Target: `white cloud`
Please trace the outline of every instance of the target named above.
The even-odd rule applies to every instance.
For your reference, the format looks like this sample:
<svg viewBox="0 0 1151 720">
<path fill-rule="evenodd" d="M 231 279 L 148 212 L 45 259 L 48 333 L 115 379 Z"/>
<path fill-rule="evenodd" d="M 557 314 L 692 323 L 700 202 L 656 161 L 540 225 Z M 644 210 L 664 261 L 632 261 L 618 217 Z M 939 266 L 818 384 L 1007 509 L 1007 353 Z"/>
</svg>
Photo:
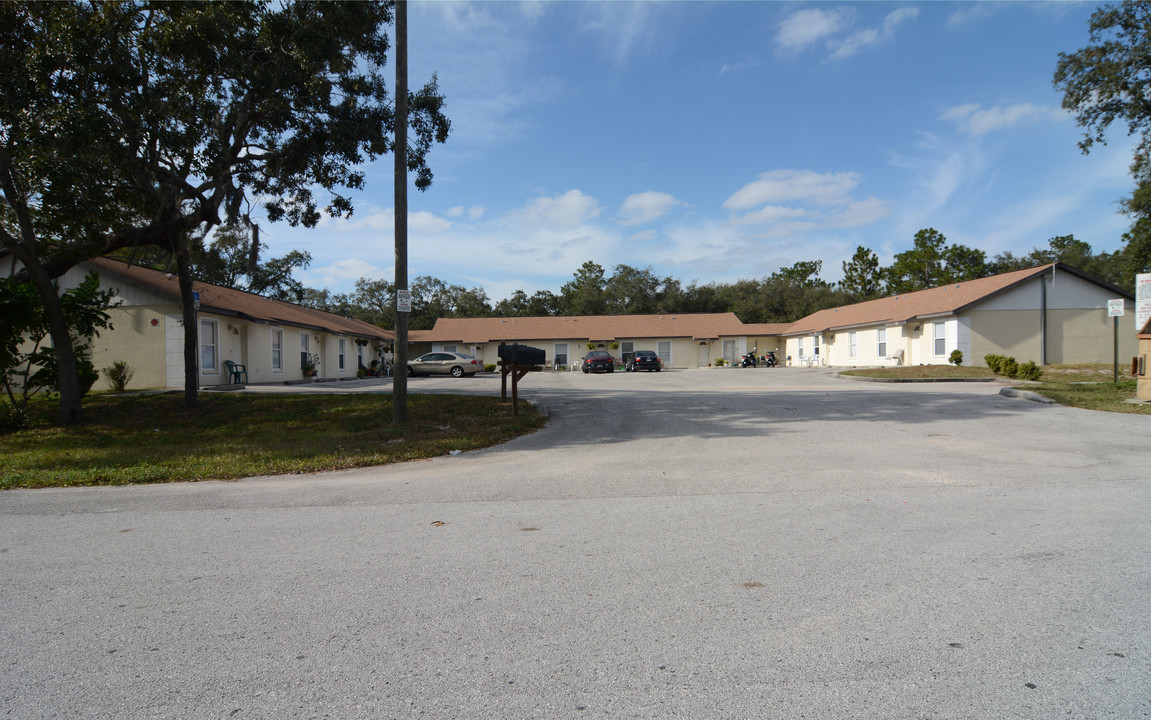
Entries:
<svg viewBox="0 0 1151 720">
<path fill-rule="evenodd" d="M 807 170 L 777 170 L 760 174 L 756 180 L 740 189 L 723 203 L 723 207 L 733 210 L 743 210 L 767 204 L 800 201 L 818 205 L 841 204 L 849 201 L 849 194 L 861 181 L 861 176 L 855 173 L 842 173 L 822 174 Z"/>
<path fill-rule="evenodd" d="M 842 60 L 853 56 L 864 48 L 886 42 L 893 38 L 896 28 L 905 21 L 913 19 L 918 16 L 919 9 L 915 8 L 901 8 L 887 15 L 882 25 L 878 28 L 867 28 L 853 33 L 835 46 L 835 50 L 828 60 Z"/>
<path fill-rule="evenodd" d="M 577 190 L 573 189 L 557 197 L 543 197 L 532 200 L 525 206 L 510 213 L 511 220 L 519 226 L 538 227 L 550 227 L 558 230 L 575 228 L 599 216 L 601 210 L 595 199 Z"/>
<path fill-rule="evenodd" d="M 805 9 L 794 13 L 783 20 L 774 39 L 777 45 L 784 51 L 799 51 L 812 44 L 837 33 L 850 24 L 850 16 L 847 11 L 839 10 Z"/>
<path fill-rule="evenodd" d="M 578 6 L 587 14 L 581 29 L 599 34 L 616 67 L 624 66 L 631 55 L 639 51 L 646 51 L 655 45 L 659 36 L 659 20 L 666 14 L 666 7 L 644 2 L 633 3 L 602 2 L 582 4 Z"/>
<path fill-rule="evenodd" d="M 324 216 L 320 224 L 321 228 L 337 232 L 356 232 L 367 230 L 394 233 L 394 207 L 385 209 L 374 209 L 366 214 L 356 215 L 349 219 Z M 445 232 L 452 227 L 452 222 L 426 211 L 421 211 L 408 214 L 409 233 L 434 234 Z M 451 215 L 453 211 L 449 210 L 447 214 Z"/>
<path fill-rule="evenodd" d="M 843 37 L 852 27 L 856 15 L 849 9 L 826 10 L 820 9 L 806 9 L 795 12 L 781 22 L 774 41 L 781 52 L 799 52 L 814 44 L 823 41 L 831 52 L 828 60 L 835 61 L 850 58 L 865 48 L 882 44 L 891 40 L 900 25 L 917 17 L 919 12 L 918 8 L 904 7 L 889 13 L 880 26 L 858 29 Z"/>
<path fill-rule="evenodd" d="M 486 212 L 486 208 L 482 206 L 474 206 L 468 209 L 468 218 L 473 221 L 479 220 Z"/>
<path fill-rule="evenodd" d="M 778 170 L 764 173 L 729 197 L 722 206 L 734 212 L 727 222 L 734 227 L 754 227 L 761 237 L 782 238 L 799 236 L 818 229 L 866 226 L 887 215 L 889 210 L 886 202 L 875 197 L 857 200 L 851 195 L 863 179 L 857 173 L 836 173 L 822 174 L 811 171 Z"/>
<path fill-rule="evenodd" d="M 970 103 L 946 109 L 939 118 L 955 123 L 961 132 L 973 136 L 978 136 L 1002 129 L 1038 122 L 1044 119 L 1056 119 L 1062 117 L 1061 111 L 1055 108 L 1027 103 L 995 107 L 984 109 L 977 103 Z"/>
<path fill-rule="evenodd" d="M 621 225 L 632 225 L 650 222 L 666 215 L 680 203 L 673 196 L 661 192 L 650 191 L 634 194 L 626 198 L 620 209 L 618 220 Z"/>
<path fill-rule="evenodd" d="M 461 206 L 454 206 L 448 210 L 445 214 L 449 217 L 461 217 L 464 213 L 464 208 Z"/>
<path fill-rule="evenodd" d="M 323 267 L 314 267 L 303 270 L 298 270 L 294 273 L 307 287 L 325 287 L 347 283 L 362 278 L 380 278 L 392 276 L 390 272 L 385 274 L 382 269 L 363 260 L 355 257 L 339 260 Z"/>
<path fill-rule="evenodd" d="M 808 212 L 801 208 L 790 208 L 769 205 L 733 219 L 732 224 L 737 225 L 753 225 L 776 224 L 807 216 Z"/>
<path fill-rule="evenodd" d="M 890 210 L 888 203 L 880 199 L 872 197 L 849 203 L 843 211 L 829 217 L 829 224 L 835 227 L 846 228 L 867 226 L 881 219 L 889 214 Z"/>
</svg>

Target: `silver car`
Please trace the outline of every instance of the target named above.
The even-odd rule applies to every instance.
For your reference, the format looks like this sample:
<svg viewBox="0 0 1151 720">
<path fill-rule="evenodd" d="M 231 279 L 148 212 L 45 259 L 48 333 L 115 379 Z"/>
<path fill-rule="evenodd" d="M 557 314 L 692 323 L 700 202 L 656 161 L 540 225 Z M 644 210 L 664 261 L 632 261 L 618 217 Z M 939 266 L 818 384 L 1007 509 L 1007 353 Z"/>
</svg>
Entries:
<svg viewBox="0 0 1151 720">
<path fill-rule="evenodd" d="M 473 375 L 483 369 L 482 363 L 472 356 L 451 352 L 429 352 L 407 362 L 407 376 L 441 374 L 456 377 L 462 377 L 466 375 Z"/>
</svg>

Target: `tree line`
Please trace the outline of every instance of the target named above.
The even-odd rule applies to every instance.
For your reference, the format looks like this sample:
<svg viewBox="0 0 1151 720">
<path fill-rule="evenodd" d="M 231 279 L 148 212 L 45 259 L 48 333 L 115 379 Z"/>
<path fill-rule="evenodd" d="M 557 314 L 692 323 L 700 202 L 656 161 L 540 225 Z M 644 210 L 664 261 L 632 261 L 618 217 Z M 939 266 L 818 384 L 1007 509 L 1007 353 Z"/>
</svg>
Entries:
<svg viewBox="0 0 1151 720">
<path fill-rule="evenodd" d="M 1120 287 L 1134 287 L 1133 270 L 1128 270 L 1124 251 L 1094 253 L 1090 245 L 1069 235 L 1051 238 L 1045 248 L 1035 248 L 1024 256 L 1002 253 L 989 260 L 983 251 L 948 243 L 944 235 L 931 227 L 917 232 L 912 248 L 894 256 L 892 264 L 882 267 L 875 252 L 860 246 L 850 261 L 842 263 L 844 278 L 838 283 L 821 280 L 822 260 L 801 261 L 763 278 L 701 284 L 655 274 L 652 269 L 619 264 L 609 273 L 594 260 L 583 263 L 557 293 L 542 289 L 529 296 L 523 289 L 493 304 L 482 287 L 466 288 L 425 275 L 411 281 L 412 309 L 408 323 L 411 329 L 430 329 L 438 318 L 701 313 L 733 312 L 744 323 L 787 323 L 824 309 L 1060 261 Z M 390 281 L 360 278 L 348 294 L 301 287 L 292 300 L 308 306 L 369 322 L 390 330 L 394 327 L 394 286 Z M 257 273 L 260 278 L 275 274 Z"/>
</svg>

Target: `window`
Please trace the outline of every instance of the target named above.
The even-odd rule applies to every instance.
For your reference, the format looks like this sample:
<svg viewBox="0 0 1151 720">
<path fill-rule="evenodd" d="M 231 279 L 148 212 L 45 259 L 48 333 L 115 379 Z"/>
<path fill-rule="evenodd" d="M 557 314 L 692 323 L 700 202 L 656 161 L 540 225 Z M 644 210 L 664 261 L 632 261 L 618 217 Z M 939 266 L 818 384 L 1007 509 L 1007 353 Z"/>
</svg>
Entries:
<svg viewBox="0 0 1151 720">
<path fill-rule="evenodd" d="M 346 366 L 345 362 L 346 346 L 346 338 L 338 338 L 338 368 L 340 371 L 344 371 Z"/>
<path fill-rule="evenodd" d="M 364 345 L 357 341 L 357 362 L 358 368 L 364 367 Z"/>
<path fill-rule="evenodd" d="M 445 352 L 455 353 L 458 352 L 457 345 L 453 344 L 446 344 L 442 346 L 442 351 Z"/>
<path fill-rule="evenodd" d="M 273 372 L 283 372 L 283 331 L 278 329 L 271 330 L 271 366 Z"/>
<path fill-rule="evenodd" d="M 626 365 L 635 355 L 634 341 L 624 341 L 620 343 L 621 356 L 622 362 Z"/>
<path fill-rule="evenodd" d="M 857 357 L 857 332 L 851 331 L 849 334 L 849 358 L 854 359 Z"/>
<path fill-rule="evenodd" d="M 797 357 L 801 362 L 804 358 L 804 348 L 803 337 L 797 339 Z"/>
<path fill-rule="evenodd" d="M 566 367 L 568 364 L 568 343 L 556 343 L 554 346 L 554 365 L 557 367 Z"/>
<path fill-rule="evenodd" d="M 201 368 L 202 373 L 218 371 L 218 349 L 217 322 L 209 320 L 200 320 Z"/>
<path fill-rule="evenodd" d="M 723 357 L 729 364 L 735 364 L 736 352 L 736 341 L 725 339 L 723 342 Z"/>
<path fill-rule="evenodd" d="M 300 334 L 300 347 L 301 367 L 304 367 L 309 361 L 309 336 L 306 332 Z"/>
<path fill-rule="evenodd" d="M 946 354 L 946 323 L 942 321 L 933 323 L 934 333 L 934 355 L 941 356 Z"/>
<path fill-rule="evenodd" d="M 671 361 L 671 341 L 657 341 L 657 353 L 662 362 L 665 366 L 670 365 Z"/>
<path fill-rule="evenodd" d="M 877 351 L 878 357 L 883 358 L 887 356 L 886 328 L 878 328 L 877 333 Z"/>
<path fill-rule="evenodd" d="M 820 336 L 816 334 L 813 338 L 813 342 L 814 346 L 813 353 L 817 358 L 820 354 Z"/>
</svg>

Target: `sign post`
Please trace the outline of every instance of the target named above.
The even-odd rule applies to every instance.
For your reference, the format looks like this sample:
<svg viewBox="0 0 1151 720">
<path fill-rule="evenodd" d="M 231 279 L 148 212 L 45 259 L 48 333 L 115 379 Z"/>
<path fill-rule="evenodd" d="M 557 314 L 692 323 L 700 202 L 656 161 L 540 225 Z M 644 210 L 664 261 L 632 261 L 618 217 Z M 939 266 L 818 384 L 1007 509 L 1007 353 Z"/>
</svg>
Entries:
<svg viewBox="0 0 1151 720">
<path fill-rule="evenodd" d="M 1119 334 L 1119 318 L 1125 315 L 1125 310 L 1124 299 L 1108 299 L 1108 314 L 1113 320 L 1113 382 L 1118 383 L 1118 356 Z"/>
</svg>

